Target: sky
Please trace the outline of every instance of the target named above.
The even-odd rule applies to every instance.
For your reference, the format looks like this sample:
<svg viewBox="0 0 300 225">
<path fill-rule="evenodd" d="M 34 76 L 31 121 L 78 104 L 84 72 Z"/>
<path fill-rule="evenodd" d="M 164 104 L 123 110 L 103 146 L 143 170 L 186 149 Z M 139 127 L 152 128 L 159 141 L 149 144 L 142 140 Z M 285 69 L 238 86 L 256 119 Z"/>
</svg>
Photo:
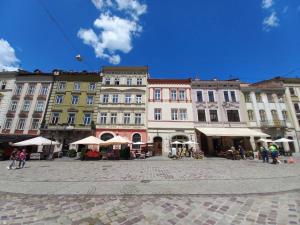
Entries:
<svg viewBox="0 0 300 225">
<path fill-rule="evenodd" d="M 19 68 L 30 71 L 37 69 L 47 72 L 56 69 L 79 71 L 85 70 L 92 71 L 99 71 L 102 66 L 135 66 L 148 65 L 151 78 L 178 78 L 223 79 L 238 78 L 244 81 L 252 82 L 277 76 L 296 76 L 300 74 L 300 0 L 250 0 L 246 1 L 228 0 L 165 0 L 161 1 L 149 0 L 19 0 L 0 0 L 0 70 L 15 70 Z M 76 60 L 75 55 L 80 55 L 83 61 Z"/>
</svg>

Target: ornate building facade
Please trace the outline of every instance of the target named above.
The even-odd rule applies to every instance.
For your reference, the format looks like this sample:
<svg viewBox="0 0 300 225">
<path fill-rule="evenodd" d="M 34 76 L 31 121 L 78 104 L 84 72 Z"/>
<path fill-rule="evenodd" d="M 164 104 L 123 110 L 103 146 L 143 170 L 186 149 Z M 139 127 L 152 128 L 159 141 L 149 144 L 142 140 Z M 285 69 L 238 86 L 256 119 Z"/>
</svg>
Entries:
<svg viewBox="0 0 300 225">
<path fill-rule="evenodd" d="M 147 89 L 148 67 L 103 67 L 101 74 L 102 78 L 102 83 L 100 97 L 100 102 L 97 109 L 97 117 L 96 136 L 103 140 L 107 140 L 117 135 L 122 136 L 133 142 L 147 142 L 147 125 L 146 108 L 147 102 L 146 93 Z M 140 149 L 141 145 L 133 145 L 132 149 Z"/>
<path fill-rule="evenodd" d="M 195 141 L 195 134 L 193 122 L 192 100 L 190 79 L 148 79 L 148 137 L 148 142 L 154 143 L 154 155 L 168 155 L 169 152 L 172 146 L 172 142 L 178 141 L 182 143 L 188 141 Z"/>
<path fill-rule="evenodd" d="M 42 134 L 46 137 L 57 141 L 63 144 L 59 147 L 66 150 L 70 148 L 70 143 L 88 136 L 92 135 L 94 129 L 93 125 L 96 120 L 97 115 L 96 111 L 99 99 L 101 80 L 100 74 L 91 72 L 67 72 L 56 70 L 53 71 L 54 82 L 46 113 L 44 124 L 42 128 Z"/>
</svg>

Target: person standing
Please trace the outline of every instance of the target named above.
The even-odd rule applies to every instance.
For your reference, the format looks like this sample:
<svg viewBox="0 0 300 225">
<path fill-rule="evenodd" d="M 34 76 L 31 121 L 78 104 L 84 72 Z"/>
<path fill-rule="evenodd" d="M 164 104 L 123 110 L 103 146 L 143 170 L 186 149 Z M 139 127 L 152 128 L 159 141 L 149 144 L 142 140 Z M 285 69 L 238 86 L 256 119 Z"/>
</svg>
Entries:
<svg viewBox="0 0 300 225">
<path fill-rule="evenodd" d="M 264 146 L 262 146 L 260 147 L 260 151 L 261 153 L 263 162 L 267 162 L 268 164 L 269 160 L 269 153 L 268 149 Z"/>
<path fill-rule="evenodd" d="M 27 155 L 26 153 L 26 149 L 23 149 L 19 156 L 19 168 L 24 168 L 26 160 L 26 155 Z"/>
<path fill-rule="evenodd" d="M 273 162 L 271 163 L 276 164 L 277 164 L 278 160 L 278 152 L 277 147 L 273 144 L 271 144 L 269 148 L 270 149 Z"/>
<path fill-rule="evenodd" d="M 245 158 L 245 152 L 242 146 L 240 144 L 239 146 L 238 149 L 239 147 L 239 152 L 242 159 L 244 160 Z"/>
<path fill-rule="evenodd" d="M 11 153 L 9 166 L 7 166 L 7 169 L 11 170 L 9 169 L 15 169 L 16 162 L 17 158 L 17 150 L 13 150 L 13 152 Z"/>
</svg>

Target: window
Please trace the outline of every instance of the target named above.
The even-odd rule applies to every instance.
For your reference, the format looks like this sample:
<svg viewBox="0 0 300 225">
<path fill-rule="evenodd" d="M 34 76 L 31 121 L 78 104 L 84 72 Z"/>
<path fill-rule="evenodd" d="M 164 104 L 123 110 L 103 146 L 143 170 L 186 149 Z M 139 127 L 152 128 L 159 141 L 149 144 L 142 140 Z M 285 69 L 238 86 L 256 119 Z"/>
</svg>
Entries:
<svg viewBox="0 0 300 225">
<path fill-rule="evenodd" d="M 161 90 L 159 89 L 155 89 L 155 94 L 154 99 L 156 100 L 160 100 L 161 98 Z"/>
<path fill-rule="evenodd" d="M 256 93 L 255 95 L 256 97 L 256 101 L 258 102 L 262 102 L 261 94 L 260 93 Z"/>
<path fill-rule="evenodd" d="M 171 90 L 171 100 L 176 101 L 177 99 L 177 91 L 175 90 Z"/>
<path fill-rule="evenodd" d="M 179 119 L 182 120 L 187 120 L 187 110 L 185 109 L 179 109 Z"/>
<path fill-rule="evenodd" d="M 298 124 L 300 127 L 300 115 L 297 115 Z"/>
<path fill-rule="evenodd" d="M 30 103 L 32 103 L 28 100 L 25 100 L 23 105 L 23 109 L 21 110 L 28 112 L 30 108 Z"/>
<path fill-rule="evenodd" d="M 120 79 L 119 78 L 115 78 L 114 83 L 115 85 L 119 85 L 120 83 Z"/>
<path fill-rule="evenodd" d="M 197 91 L 197 102 L 203 102 L 203 98 L 202 91 Z"/>
<path fill-rule="evenodd" d="M 247 112 L 249 121 L 254 121 L 254 114 L 253 110 L 248 110 Z"/>
<path fill-rule="evenodd" d="M 278 114 L 276 110 L 271 110 L 272 117 L 273 121 L 278 121 L 279 119 Z"/>
<path fill-rule="evenodd" d="M 179 100 L 183 101 L 184 99 L 185 101 L 185 90 L 179 90 Z"/>
<path fill-rule="evenodd" d="M 27 95 L 34 95 L 36 85 L 30 84 L 27 91 Z"/>
<path fill-rule="evenodd" d="M 117 113 L 111 113 L 111 124 L 116 124 L 117 122 Z"/>
<path fill-rule="evenodd" d="M 86 113 L 84 114 L 83 123 L 85 125 L 90 125 L 91 123 L 91 114 L 90 113 Z"/>
<path fill-rule="evenodd" d="M 73 86 L 74 91 L 80 91 L 80 83 L 78 82 L 74 82 L 74 88 Z"/>
<path fill-rule="evenodd" d="M 239 113 L 239 111 L 237 110 L 227 110 L 227 115 L 229 123 L 230 122 L 240 122 Z"/>
<path fill-rule="evenodd" d="M 47 95 L 48 93 L 48 85 L 42 85 L 41 89 L 40 90 L 40 95 Z"/>
<path fill-rule="evenodd" d="M 290 94 L 295 96 L 295 92 L 294 88 L 289 88 Z"/>
<path fill-rule="evenodd" d="M 108 94 L 104 94 L 102 100 L 103 103 L 108 103 L 109 97 L 109 95 Z"/>
<path fill-rule="evenodd" d="M 178 120 L 178 109 L 171 109 L 171 120 Z"/>
<path fill-rule="evenodd" d="M 136 113 L 135 116 L 135 124 L 141 124 L 141 113 Z"/>
<path fill-rule="evenodd" d="M 283 110 L 282 112 L 283 118 L 286 122 L 288 119 L 288 115 L 286 110 Z"/>
<path fill-rule="evenodd" d="M 224 91 L 224 98 L 225 102 L 229 102 L 229 98 L 228 91 Z"/>
<path fill-rule="evenodd" d="M 266 114 L 267 113 L 263 110 L 259 110 L 260 118 L 262 122 L 263 122 L 267 121 Z"/>
<path fill-rule="evenodd" d="M 4 125 L 4 129 L 6 129 L 6 130 L 11 128 L 12 123 L 12 119 L 11 118 L 7 118 L 5 124 Z"/>
<path fill-rule="evenodd" d="M 294 103 L 294 106 L 296 113 L 300 113 L 299 103 L 298 105 L 298 103 Z"/>
<path fill-rule="evenodd" d="M 105 78 L 105 83 L 106 85 L 110 85 L 110 78 Z"/>
<path fill-rule="evenodd" d="M 215 101 L 214 98 L 214 92 L 212 91 L 208 91 L 209 102 L 214 102 Z"/>
<path fill-rule="evenodd" d="M 72 97 L 72 104 L 74 105 L 78 104 L 79 98 L 79 96 L 75 96 L 77 95 L 73 96 Z"/>
<path fill-rule="evenodd" d="M 106 124 L 107 120 L 107 113 L 101 113 L 100 116 L 100 124 Z"/>
<path fill-rule="evenodd" d="M 124 113 L 124 124 L 130 124 L 130 113 Z"/>
<path fill-rule="evenodd" d="M 52 124 L 58 124 L 59 120 L 59 118 L 60 114 L 56 112 L 54 112 L 53 114 L 52 112 L 51 123 Z"/>
<path fill-rule="evenodd" d="M 17 126 L 17 130 L 24 130 L 25 128 L 25 119 L 19 119 L 18 125 Z"/>
<path fill-rule="evenodd" d="M 39 128 L 39 119 L 33 119 L 32 122 L 31 126 L 31 130 L 38 130 Z"/>
<path fill-rule="evenodd" d="M 61 95 L 57 95 L 56 98 L 56 104 L 61 104 L 63 101 L 63 96 Z"/>
<path fill-rule="evenodd" d="M 137 133 L 135 133 L 132 137 L 132 142 L 134 143 L 141 142 L 141 135 Z M 132 147 L 132 149 L 140 149 L 140 145 L 133 144 Z"/>
<path fill-rule="evenodd" d="M 66 83 L 64 82 L 60 82 L 58 85 L 58 90 L 60 91 L 64 91 L 66 87 Z"/>
<path fill-rule="evenodd" d="M 68 115 L 68 119 L 67 123 L 70 125 L 76 124 L 75 123 L 75 113 L 69 113 Z"/>
<path fill-rule="evenodd" d="M 161 109 L 159 108 L 155 108 L 154 111 L 154 120 L 161 120 Z"/>
<path fill-rule="evenodd" d="M 142 85 L 142 78 L 137 78 L 137 85 Z"/>
<path fill-rule="evenodd" d="M 96 88 L 96 83 L 92 82 L 90 83 L 89 84 L 89 89 L 90 91 L 94 91 Z"/>
<path fill-rule="evenodd" d="M 10 107 L 10 111 L 16 111 L 17 107 L 17 101 L 12 101 Z"/>
<path fill-rule="evenodd" d="M 232 102 L 236 102 L 236 98 L 235 91 L 230 91 L 231 99 Z"/>
<path fill-rule="evenodd" d="M 132 78 L 127 78 L 127 85 L 130 86 L 132 85 Z"/>
<path fill-rule="evenodd" d="M 38 101 L 36 105 L 35 111 L 39 112 L 43 112 L 44 108 L 44 106 L 45 102 L 43 101 Z"/>
<path fill-rule="evenodd" d="M 7 83 L 6 81 L 2 81 L 1 84 L 1 90 L 5 90 Z"/>
<path fill-rule="evenodd" d="M 130 104 L 131 102 L 131 94 L 125 94 L 125 102 L 126 104 Z"/>
<path fill-rule="evenodd" d="M 113 94 L 113 103 L 118 103 L 118 94 Z"/>
<path fill-rule="evenodd" d="M 274 103 L 274 99 L 272 94 L 268 93 L 267 96 L 268 102 L 270 103 Z"/>
<path fill-rule="evenodd" d="M 280 102 L 284 102 L 284 95 L 282 94 L 277 94 L 278 101 Z"/>
<path fill-rule="evenodd" d="M 16 86 L 15 95 L 20 95 L 21 94 L 23 85 L 21 84 L 19 84 Z"/>
<path fill-rule="evenodd" d="M 198 116 L 198 121 L 201 122 L 206 122 L 206 119 L 205 110 L 197 110 Z"/>
<path fill-rule="evenodd" d="M 138 94 L 137 96 L 136 94 L 136 103 L 140 104 L 141 102 L 142 104 L 142 95 Z"/>
<path fill-rule="evenodd" d="M 244 93 L 245 102 L 251 102 L 251 100 L 250 93 Z"/>
<path fill-rule="evenodd" d="M 209 110 L 210 116 L 210 121 L 213 122 L 218 122 L 218 117 L 217 110 Z"/>
<path fill-rule="evenodd" d="M 94 100 L 93 96 L 87 96 L 87 105 L 93 105 L 93 98 Z"/>
</svg>

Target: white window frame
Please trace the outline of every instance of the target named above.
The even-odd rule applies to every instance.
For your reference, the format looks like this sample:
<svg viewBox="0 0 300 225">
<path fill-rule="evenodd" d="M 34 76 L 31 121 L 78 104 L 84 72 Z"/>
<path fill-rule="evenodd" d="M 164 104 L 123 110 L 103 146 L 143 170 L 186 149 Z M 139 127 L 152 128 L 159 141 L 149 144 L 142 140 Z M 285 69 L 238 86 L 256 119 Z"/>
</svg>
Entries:
<svg viewBox="0 0 300 225">
<path fill-rule="evenodd" d="M 43 112 L 45 104 L 45 101 L 37 101 L 35 109 L 36 112 Z"/>
<path fill-rule="evenodd" d="M 124 113 L 123 122 L 125 124 L 130 124 L 131 116 L 131 114 L 129 113 Z"/>
<path fill-rule="evenodd" d="M 141 86 L 143 83 L 143 78 L 137 78 L 137 85 Z"/>
<path fill-rule="evenodd" d="M 182 101 L 186 100 L 186 91 L 184 90 L 179 90 L 179 100 Z"/>
<path fill-rule="evenodd" d="M 178 120 L 178 109 L 176 108 L 172 108 L 171 111 L 171 120 L 176 121 Z"/>
<path fill-rule="evenodd" d="M 103 94 L 102 99 L 102 103 L 106 103 L 105 104 L 109 102 L 109 94 Z"/>
<path fill-rule="evenodd" d="M 84 125 L 90 125 L 91 123 L 92 118 L 91 113 L 84 113 L 83 122 Z"/>
<path fill-rule="evenodd" d="M 160 108 L 155 108 L 154 111 L 154 120 L 160 121 L 162 118 L 162 109 Z"/>
<path fill-rule="evenodd" d="M 60 91 L 64 91 L 66 87 L 66 82 L 59 82 L 58 87 L 59 92 Z"/>
<path fill-rule="evenodd" d="M 178 110 L 179 112 L 179 120 L 187 120 L 188 119 L 187 116 L 187 109 L 184 109 L 182 108 Z"/>
<path fill-rule="evenodd" d="M 71 104 L 74 105 L 78 105 L 79 100 L 79 96 L 77 95 L 72 95 Z"/>
<path fill-rule="evenodd" d="M 18 121 L 17 128 L 17 130 L 24 130 L 26 125 L 26 119 L 22 118 L 21 117 Z"/>
<path fill-rule="evenodd" d="M 141 104 L 142 102 L 142 95 L 141 94 L 137 94 L 136 97 L 136 102 L 137 104 Z"/>
<path fill-rule="evenodd" d="M 140 113 L 135 113 L 135 124 L 138 125 L 142 124 L 142 114 Z"/>
<path fill-rule="evenodd" d="M 126 80 L 128 86 L 131 86 L 132 84 L 132 78 L 127 78 L 127 82 Z"/>
<path fill-rule="evenodd" d="M 130 104 L 131 102 L 131 96 L 133 95 L 129 94 L 125 94 L 125 104 Z"/>
<path fill-rule="evenodd" d="M 177 90 L 173 90 L 175 89 L 171 90 L 171 99 L 172 101 L 176 101 L 177 99 Z"/>
<path fill-rule="evenodd" d="M 17 109 L 18 101 L 14 100 L 11 102 L 10 109 L 10 111 L 14 111 L 14 113 Z"/>
<path fill-rule="evenodd" d="M 31 124 L 31 130 L 38 130 L 39 128 L 40 119 L 34 118 L 33 117 Z M 36 122 L 37 120 L 37 124 Z"/>
<path fill-rule="evenodd" d="M 22 111 L 27 112 L 31 111 L 30 110 L 31 102 L 30 100 L 25 100 L 23 104 Z"/>
<path fill-rule="evenodd" d="M 112 103 L 115 104 L 119 103 L 119 95 L 117 94 L 113 94 Z"/>
<path fill-rule="evenodd" d="M 59 123 L 60 115 L 60 113 L 58 112 L 52 112 L 51 117 L 51 124 L 57 124 Z M 53 123 L 54 121 L 54 117 L 56 122 L 54 123 Z"/>
<path fill-rule="evenodd" d="M 55 103 L 58 104 L 62 104 L 63 100 L 63 95 L 57 95 L 55 99 Z"/>
<path fill-rule="evenodd" d="M 16 84 L 16 86 L 15 93 L 13 94 L 17 95 L 21 95 L 23 87 L 23 84 Z"/>
<path fill-rule="evenodd" d="M 89 85 L 89 91 L 94 91 L 96 88 L 96 83 L 94 82 L 90 82 Z"/>
<path fill-rule="evenodd" d="M 74 82 L 73 90 L 76 91 L 80 91 L 80 82 Z"/>
<path fill-rule="evenodd" d="M 12 124 L 13 120 L 12 118 L 7 118 L 4 124 L 4 129 L 7 130 L 11 129 Z"/>
<path fill-rule="evenodd" d="M 117 124 L 117 122 L 118 114 L 116 113 L 111 113 L 110 116 L 110 123 L 113 124 Z"/>
<path fill-rule="evenodd" d="M 45 84 L 42 84 L 41 88 L 40 89 L 40 95 L 47 95 L 48 93 L 49 85 Z"/>
<path fill-rule="evenodd" d="M 88 95 L 86 100 L 86 104 L 89 105 L 93 105 L 94 100 L 94 96 L 90 95 Z"/>
<path fill-rule="evenodd" d="M 156 101 L 160 101 L 161 99 L 161 89 L 154 89 L 154 98 Z"/>
<path fill-rule="evenodd" d="M 107 124 L 107 113 L 106 112 L 102 112 L 101 114 L 100 112 L 100 122 L 99 120 L 100 124 Z"/>
<path fill-rule="evenodd" d="M 35 89 L 36 89 L 36 85 L 34 84 L 29 84 L 27 91 L 27 95 L 34 95 Z"/>
<path fill-rule="evenodd" d="M 76 113 L 70 112 L 72 113 L 68 113 L 68 117 L 67 121 L 68 125 L 74 125 L 76 120 Z M 72 116 L 71 118 L 71 115 L 74 115 L 74 117 Z"/>
</svg>

